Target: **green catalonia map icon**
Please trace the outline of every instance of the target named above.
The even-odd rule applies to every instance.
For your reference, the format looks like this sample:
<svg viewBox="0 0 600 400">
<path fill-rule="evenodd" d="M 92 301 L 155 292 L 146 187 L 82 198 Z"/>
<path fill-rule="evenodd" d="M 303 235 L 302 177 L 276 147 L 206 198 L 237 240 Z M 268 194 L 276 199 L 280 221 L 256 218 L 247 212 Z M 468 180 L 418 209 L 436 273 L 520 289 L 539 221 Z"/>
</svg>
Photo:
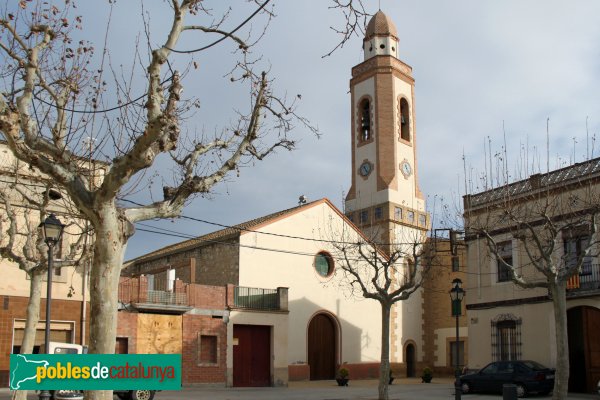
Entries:
<svg viewBox="0 0 600 400">
<path fill-rule="evenodd" d="M 37 369 L 39 367 L 47 367 L 50 363 L 45 360 L 35 360 L 29 359 L 26 355 L 18 354 L 14 354 L 10 356 L 10 390 L 20 390 L 23 383 L 27 381 L 36 379 Z"/>
</svg>

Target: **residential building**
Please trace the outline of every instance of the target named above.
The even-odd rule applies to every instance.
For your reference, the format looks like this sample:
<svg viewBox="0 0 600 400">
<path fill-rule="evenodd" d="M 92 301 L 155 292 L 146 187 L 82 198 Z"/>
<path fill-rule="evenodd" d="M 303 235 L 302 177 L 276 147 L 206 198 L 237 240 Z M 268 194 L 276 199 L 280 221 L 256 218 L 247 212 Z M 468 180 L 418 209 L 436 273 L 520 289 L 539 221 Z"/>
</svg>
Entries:
<svg viewBox="0 0 600 400">
<path fill-rule="evenodd" d="M 556 347 L 553 305 L 547 288 L 537 287 L 525 289 L 513 283 L 511 271 L 506 267 L 511 264 L 527 282 L 542 283 L 548 278 L 536 266 L 546 263 L 539 261 L 542 253 L 550 260 L 558 272 L 564 274 L 581 259 L 581 267 L 567 283 L 567 315 L 570 362 L 569 391 L 592 391 L 600 377 L 600 341 L 595 337 L 600 328 L 600 272 L 597 239 L 591 228 L 598 217 L 600 186 L 600 159 L 597 158 L 546 173 L 533 175 L 526 179 L 464 197 L 464 213 L 466 234 L 468 275 L 467 313 L 469 321 L 469 367 L 478 368 L 496 360 L 530 359 L 551 367 L 556 366 Z"/>
<path fill-rule="evenodd" d="M 80 253 L 71 249 L 81 236 L 85 226 L 85 222 L 78 213 L 48 178 L 29 166 L 15 159 L 4 143 L 0 143 L 0 190 L 5 200 L 0 201 L 1 227 L 1 246 L 8 246 L 10 221 L 8 211 L 13 215 L 16 226 L 15 244 L 13 248 L 18 254 L 22 252 L 28 235 L 37 236 L 37 228 L 40 222 L 40 208 L 33 203 L 41 203 L 45 195 L 49 199 L 45 209 L 49 213 L 54 213 L 62 223 L 66 225 L 61 241 L 55 247 L 55 260 L 52 278 L 52 302 L 50 328 L 50 340 L 82 344 L 86 342 L 86 334 L 89 324 L 89 303 L 82 301 L 90 297 L 85 291 L 83 276 L 85 264 L 75 268 L 72 263 L 77 260 Z M 0 269 L 2 273 L 0 286 L 0 386 L 8 386 L 9 362 L 9 354 L 19 352 L 24 332 L 27 306 L 30 294 L 30 277 L 25 271 L 20 269 L 16 263 L 7 258 L 0 257 Z M 33 350 L 36 354 L 44 342 L 46 291 L 45 277 L 41 288 L 42 294 L 39 321 Z M 46 246 L 42 244 L 42 251 L 46 251 Z"/>
</svg>

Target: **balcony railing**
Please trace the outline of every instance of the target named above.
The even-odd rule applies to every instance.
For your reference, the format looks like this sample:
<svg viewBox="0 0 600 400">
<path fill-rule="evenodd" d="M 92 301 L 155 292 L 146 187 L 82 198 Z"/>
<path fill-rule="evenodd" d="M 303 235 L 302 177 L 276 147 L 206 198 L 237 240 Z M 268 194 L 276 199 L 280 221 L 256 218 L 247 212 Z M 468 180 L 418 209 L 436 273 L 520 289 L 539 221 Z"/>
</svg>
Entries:
<svg viewBox="0 0 600 400">
<path fill-rule="evenodd" d="M 595 264 L 587 263 L 583 265 L 581 273 L 570 278 L 567 282 L 567 291 L 570 293 L 574 292 L 595 291 L 597 290 L 600 291 L 600 264 Z"/>
<path fill-rule="evenodd" d="M 234 307 L 247 309 L 266 310 L 279 310 L 280 308 L 279 294 L 277 289 L 267 289 L 235 286 L 234 291 Z"/>
<path fill-rule="evenodd" d="M 145 279 L 135 278 L 119 282 L 119 300 L 124 304 L 133 303 L 148 304 L 185 306 L 189 305 L 188 292 L 181 282 L 174 282 L 171 286 L 170 290 L 157 290 L 148 287 L 148 281 Z M 164 289 L 160 285 L 159 289 Z"/>
<path fill-rule="evenodd" d="M 188 297 L 186 292 L 178 293 L 168 291 L 156 290 L 148 290 L 147 298 L 147 302 L 153 304 L 178 305 L 188 305 Z"/>
</svg>

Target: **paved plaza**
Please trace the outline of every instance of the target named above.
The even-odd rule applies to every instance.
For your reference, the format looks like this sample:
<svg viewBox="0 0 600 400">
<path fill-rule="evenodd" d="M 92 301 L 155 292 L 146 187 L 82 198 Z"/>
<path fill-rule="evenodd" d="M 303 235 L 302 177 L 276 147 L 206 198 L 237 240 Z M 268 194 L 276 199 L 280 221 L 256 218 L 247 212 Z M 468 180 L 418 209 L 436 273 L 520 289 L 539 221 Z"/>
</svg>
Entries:
<svg viewBox="0 0 600 400">
<path fill-rule="evenodd" d="M 351 381 L 349 387 L 338 387 L 334 381 L 291 382 L 289 387 L 269 388 L 232 388 L 199 386 L 184 388 L 180 391 L 166 391 L 157 393 L 155 400 L 181 400 L 185 399 L 204 400 L 345 400 L 373 400 L 377 398 L 377 380 L 357 380 Z M 451 378 L 439 378 L 428 384 L 422 384 L 419 379 L 398 379 L 390 387 L 390 399 L 397 400 L 450 400 L 454 399 L 452 382 Z M 502 399 L 502 395 L 489 395 L 472 394 L 463 396 L 464 400 Z M 568 400 L 599 400 L 600 396 L 591 394 L 570 394 Z M 9 400 L 11 396 L 10 390 L 0 388 L 0 400 Z M 551 396 L 532 396 L 531 399 L 551 399 Z M 28 399 L 33 400 L 38 398 L 31 392 Z"/>
</svg>

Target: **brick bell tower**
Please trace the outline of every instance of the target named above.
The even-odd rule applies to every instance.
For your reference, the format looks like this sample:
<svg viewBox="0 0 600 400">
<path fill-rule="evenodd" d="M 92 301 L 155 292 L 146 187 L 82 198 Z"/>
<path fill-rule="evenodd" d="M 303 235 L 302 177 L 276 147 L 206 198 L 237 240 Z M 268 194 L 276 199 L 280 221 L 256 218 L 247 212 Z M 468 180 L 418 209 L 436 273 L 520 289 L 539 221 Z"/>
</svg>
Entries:
<svg viewBox="0 0 600 400">
<path fill-rule="evenodd" d="M 353 68 L 350 82 L 351 102 L 351 139 L 352 157 L 351 168 L 352 184 L 346 198 L 345 214 L 373 240 L 379 243 L 411 243 L 424 236 L 429 222 L 422 193 L 418 187 L 414 95 L 414 81 L 411 67 L 400 61 L 398 47 L 399 41 L 396 26 L 382 11 L 378 11 L 368 23 L 363 44 L 364 61 Z M 389 251 L 391 247 L 383 246 Z"/>
</svg>

